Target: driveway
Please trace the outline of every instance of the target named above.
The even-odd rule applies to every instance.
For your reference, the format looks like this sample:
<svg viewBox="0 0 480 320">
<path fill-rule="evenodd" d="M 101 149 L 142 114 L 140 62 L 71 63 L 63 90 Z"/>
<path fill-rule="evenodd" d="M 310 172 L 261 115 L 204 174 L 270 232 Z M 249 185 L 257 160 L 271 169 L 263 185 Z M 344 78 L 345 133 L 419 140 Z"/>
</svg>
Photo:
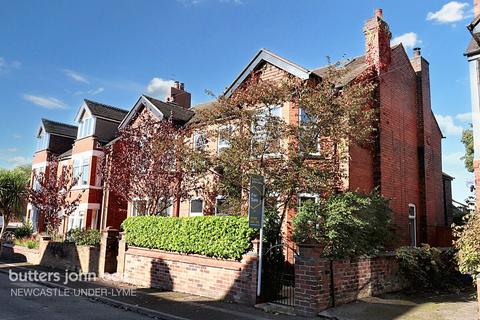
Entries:
<svg viewBox="0 0 480 320">
<path fill-rule="evenodd" d="M 373 297 L 362 300 L 358 302 L 345 305 L 330 309 L 321 314 L 331 319 L 346 320 L 449 320 L 477 320 L 477 305 L 474 288 L 469 288 L 462 292 L 447 294 L 411 294 L 403 293 L 387 294 L 380 297 Z"/>
</svg>

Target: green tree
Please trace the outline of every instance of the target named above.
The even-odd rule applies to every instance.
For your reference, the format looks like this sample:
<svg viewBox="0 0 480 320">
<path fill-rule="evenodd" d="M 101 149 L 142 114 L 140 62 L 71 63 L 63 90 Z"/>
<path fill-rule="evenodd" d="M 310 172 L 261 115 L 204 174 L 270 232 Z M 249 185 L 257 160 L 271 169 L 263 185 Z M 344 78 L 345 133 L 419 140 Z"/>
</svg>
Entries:
<svg viewBox="0 0 480 320">
<path fill-rule="evenodd" d="M 294 77 L 287 77 L 282 80 L 273 80 L 263 79 L 257 74 L 253 74 L 230 96 L 221 96 L 217 98 L 213 108 L 198 111 L 198 118 L 203 129 L 207 123 L 206 137 L 220 137 L 219 150 L 214 149 L 207 162 L 212 164 L 213 172 L 216 177 L 216 192 L 224 197 L 222 209 L 229 213 L 246 214 L 249 177 L 253 174 L 259 174 L 265 177 L 265 208 L 268 213 L 278 214 L 279 219 L 269 219 L 269 224 L 274 225 L 278 234 L 288 211 L 297 206 L 297 194 L 304 192 L 326 195 L 335 192 L 342 184 L 342 180 L 346 173 L 342 164 L 348 159 L 348 143 L 354 143 L 368 147 L 374 139 L 376 112 L 373 107 L 376 84 L 374 75 L 370 69 L 353 81 L 340 87 L 338 81 L 344 77 L 344 70 L 333 64 L 325 73 L 321 80 L 302 81 Z M 286 116 L 280 116 L 279 106 L 298 113 L 299 123 L 285 121 Z M 269 238 L 276 238 L 271 233 Z"/>
<path fill-rule="evenodd" d="M 3 232 L 11 219 L 21 215 L 27 196 L 27 189 L 29 178 L 26 172 L 20 169 L 15 169 L 11 170 L 1 169 L 0 172 L 0 212 L 4 219 L 4 224 L 0 236 L 0 238 L 3 234 Z"/>
<path fill-rule="evenodd" d="M 464 145 L 465 149 L 465 155 L 460 159 L 464 160 L 465 165 L 466 169 L 470 172 L 474 171 L 473 165 L 474 149 L 473 132 L 472 128 L 472 124 L 470 124 L 470 128 L 468 129 L 464 129 L 462 135 L 461 141 Z"/>
<path fill-rule="evenodd" d="M 454 235 L 456 239 L 453 246 L 458 250 L 458 259 L 459 269 L 462 273 L 466 273 L 474 275 L 480 274 L 480 212 L 472 212 L 464 217 L 465 225 L 455 226 L 454 231 Z"/>
<path fill-rule="evenodd" d="M 389 242 L 394 239 L 391 221 L 391 211 L 389 207 L 389 201 L 376 192 L 366 195 L 353 192 L 346 192 L 333 195 L 325 199 L 320 199 L 318 203 L 308 202 L 300 208 L 299 213 L 293 218 L 293 238 L 298 243 L 317 243 L 323 247 L 323 256 L 331 258 L 340 258 L 353 257 L 368 254 L 374 254 L 384 249 Z"/>
</svg>

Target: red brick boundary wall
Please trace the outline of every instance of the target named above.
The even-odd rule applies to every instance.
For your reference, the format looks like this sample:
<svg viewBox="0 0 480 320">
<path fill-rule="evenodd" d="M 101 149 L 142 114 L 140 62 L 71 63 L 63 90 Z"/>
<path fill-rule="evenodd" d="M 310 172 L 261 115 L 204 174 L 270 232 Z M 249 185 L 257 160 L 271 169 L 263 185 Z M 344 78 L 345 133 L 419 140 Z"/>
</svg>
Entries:
<svg viewBox="0 0 480 320">
<path fill-rule="evenodd" d="M 332 306 L 333 304 L 338 305 L 354 301 L 361 298 L 383 293 L 398 291 L 406 286 L 398 275 L 399 267 L 394 255 L 384 255 L 372 258 L 365 258 L 350 260 L 333 261 L 332 266 L 329 260 L 321 258 L 321 249 L 317 247 L 310 247 L 300 246 L 298 255 L 295 262 L 295 310 L 297 314 L 307 316 L 315 315 L 319 312 Z M 334 291 L 331 285 L 331 265 L 333 270 Z"/>
<path fill-rule="evenodd" d="M 48 239 L 40 241 L 39 249 L 30 249 L 25 247 L 8 244 L 2 244 L 2 257 L 17 259 L 33 264 L 60 269 L 67 269 L 72 271 L 91 272 L 98 273 L 99 247 L 91 246 L 78 246 L 74 244 L 50 241 Z"/>
<path fill-rule="evenodd" d="M 125 241 L 121 240 L 119 246 L 118 268 L 117 272 L 124 282 L 133 284 L 138 286 L 159 288 L 165 290 L 188 293 L 216 299 L 223 299 L 245 304 L 256 304 L 257 260 L 256 245 L 253 251 L 243 256 L 241 261 L 217 259 L 204 256 L 181 254 L 159 250 L 131 247 L 125 250 Z"/>
</svg>

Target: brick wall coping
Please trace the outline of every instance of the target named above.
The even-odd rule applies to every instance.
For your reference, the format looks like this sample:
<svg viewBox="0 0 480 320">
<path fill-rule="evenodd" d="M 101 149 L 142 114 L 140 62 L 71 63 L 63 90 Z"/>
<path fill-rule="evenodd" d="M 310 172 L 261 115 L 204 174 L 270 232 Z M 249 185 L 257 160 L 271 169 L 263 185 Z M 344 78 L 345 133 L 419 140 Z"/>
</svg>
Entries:
<svg viewBox="0 0 480 320">
<path fill-rule="evenodd" d="M 184 254 L 175 252 L 163 251 L 163 250 L 134 247 L 129 246 L 126 252 L 126 254 L 138 256 L 150 257 L 150 258 L 166 260 L 199 265 L 209 267 L 213 267 L 231 270 L 240 271 L 250 261 L 249 257 L 256 257 L 253 255 L 246 254 L 241 261 L 222 259 L 193 254 Z"/>
<path fill-rule="evenodd" d="M 22 246 L 13 244 L 2 244 L 3 248 L 4 247 L 21 250 L 21 251 L 35 253 L 40 253 L 40 249 L 31 249 L 27 247 Z"/>
</svg>

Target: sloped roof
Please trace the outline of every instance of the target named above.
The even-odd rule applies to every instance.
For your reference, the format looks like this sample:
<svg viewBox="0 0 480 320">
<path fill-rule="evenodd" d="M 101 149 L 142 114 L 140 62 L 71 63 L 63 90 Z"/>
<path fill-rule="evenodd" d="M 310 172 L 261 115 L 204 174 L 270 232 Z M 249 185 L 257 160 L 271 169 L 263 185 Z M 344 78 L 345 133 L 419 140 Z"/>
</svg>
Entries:
<svg viewBox="0 0 480 320">
<path fill-rule="evenodd" d="M 171 102 L 165 102 L 161 101 L 149 96 L 143 95 L 147 100 L 151 103 L 167 118 L 172 117 L 172 121 L 177 121 L 186 122 L 191 119 L 194 114 L 194 111 L 185 108 L 175 103 Z"/>
<path fill-rule="evenodd" d="M 64 160 L 70 158 L 72 155 L 72 149 L 70 149 L 65 152 L 59 155 L 59 159 L 61 160 Z"/>
<path fill-rule="evenodd" d="M 344 65 L 339 67 L 345 71 L 339 79 L 338 78 L 337 85 L 339 86 L 343 86 L 347 84 L 353 80 L 361 74 L 368 68 L 365 62 L 365 56 L 359 56 L 347 61 Z M 330 66 L 323 66 L 325 67 L 318 68 L 313 70 L 312 73 L 322 78 L 326 75 Z"/>
<path fill-rule="evenodd" d="M 77 127 L 75 126 L 42 118 L 41 120 L 42 122 L 42 126 L 46 132 L 50 134 L 64 136 L 74 138 L 76 138 L 77 134 Z"/>
<path fill-rule="evenodd" d="M 97 102 L 86 99 L 84 99 L 86 105 L 91 113 L 95 116 L 112 120 L 117 122 L 121 122 L 128 113 L 128 111 L 123 109 L 118 108 L 113 106 Z"/>
<path fill-rule="evenodd" d="M 191 119 L 189 120 L 189 124 L 197 123 L 199 120 L 199 112 L 211 110 L 215 110 L 214 109 L 216 105 L 216 100 L 212 100 L 207 102 L 195 105 L 193 108 L 193 110 L 195 113 Z"/>
<path fill-rule="evenodd" d="M 256 67 L 263 62 L 267 62 L 300 78 L 305 80 L 309 78 L 310 74 L 310 71 L 293 62 L 282 57 L 266 49 L 262 48 L 250 61 L 247 65 L 227 88 L 225 92 L 225 96 L 230 96 L 235 90 Z"/>
<path fill-rule="evenodd" d="M 480 47 L 476 40 L 472 37 L 472 38 L 469 43 L 464 54 L 466 56 L 470 56 L 475 54 L 480 53 Z"/>
</svg>

